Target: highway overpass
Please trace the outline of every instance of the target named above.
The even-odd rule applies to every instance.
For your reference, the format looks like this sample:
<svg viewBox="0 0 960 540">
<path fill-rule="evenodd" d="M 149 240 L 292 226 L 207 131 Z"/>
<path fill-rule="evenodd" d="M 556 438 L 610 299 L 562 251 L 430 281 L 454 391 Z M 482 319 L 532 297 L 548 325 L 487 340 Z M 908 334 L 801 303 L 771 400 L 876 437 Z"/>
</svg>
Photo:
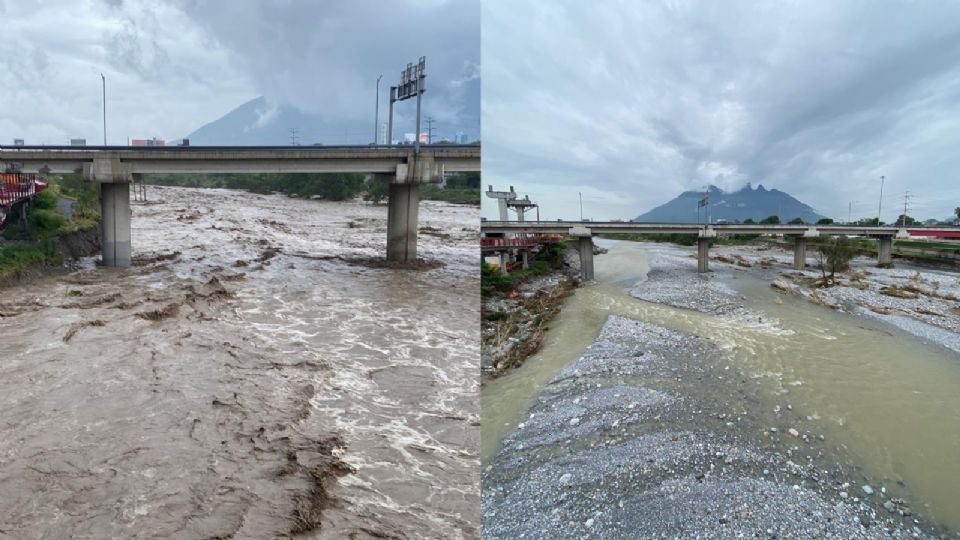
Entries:
<svg viewBox="0 0 960 540">
<path fill-rule="evenodd" d="M 794 238 L 794 269 L 804 269 L 806 260 L 806 239 L 824 236 L 859 236 L 876 238 L 878 249 L 878 265 L 885 266 L 892 264 L 892 242 L 894 238 L 907 238 L 914 236 L 945 238 L 960 238 L 960 228 L 942 227 L 874 227 L 850 225 L 811 225 L 715 224 L 709 225 L 695 224 L 617 222 L 565 221 L 529 221 L 519 222 L 482 220 L 481 231 L 483 235 L 512 233 L 541 234 L 564 234 L 577 238 L 581 264 L 581 276 L 586 280 L 593 279 L 593 265 L 592 236 L 597 234 L 636 233 L 685 234 L 698 236 L 698 272 L 707 272 L 709 264 L 709 239 L 724 235 L 780 235 Z"/>
<path fill-rule="evenodd" d="M 472 145 L 422 145 L 416 154 L 412 146 L 339 146 L 223 147 L 201 146 L 151 147 L 0 146 L 0 171 L 52 173 L 81 173 L 85 179 L 101 185 L 103 263 L 107 266 L 129 266 L 131 261 L 129 184 L 136 175 L 155 173 L 173 174 L 182 173 L 364 173 L 389 183 L 387 260 L 403 262 L 416 260 L 420 184 L 440 182 L 444 173 L 480 171 L 480 144 Z"/>
</svg>

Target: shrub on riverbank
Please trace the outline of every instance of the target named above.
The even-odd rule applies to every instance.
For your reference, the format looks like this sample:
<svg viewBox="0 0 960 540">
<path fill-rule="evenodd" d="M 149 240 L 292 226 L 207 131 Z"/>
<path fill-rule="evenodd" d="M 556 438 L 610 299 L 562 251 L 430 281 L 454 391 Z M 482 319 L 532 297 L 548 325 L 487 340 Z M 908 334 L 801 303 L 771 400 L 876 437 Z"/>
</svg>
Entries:
<svg viewBox="0 0 960 540">
<path fill-rule="evenodd" d="M 49 239 L 43 241 L 30 243 L 18 242 L 0 248 L 0 284 L 12 279 L 19 279 L 26 269 L 33 266 L 49 266 L 61 264 L 61 258 L 56 249 L 55 240 Z"/>
</svg>

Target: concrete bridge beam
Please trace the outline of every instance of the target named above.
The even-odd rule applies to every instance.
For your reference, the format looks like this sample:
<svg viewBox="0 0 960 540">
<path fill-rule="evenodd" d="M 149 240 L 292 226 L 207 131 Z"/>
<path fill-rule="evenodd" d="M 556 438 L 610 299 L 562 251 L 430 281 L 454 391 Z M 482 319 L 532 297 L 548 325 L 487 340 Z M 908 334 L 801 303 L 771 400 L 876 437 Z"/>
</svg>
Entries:
<svg viewBox="0 0 960 540">
<path fill-rule="evenodd" d="M 795 244 L 794 247 L 794 261 L 793 266 L 795 270 L 803 270 L 806 265 L 806 237 L 794 237 Z"/>
<path fill-rule="evenodd" d="M 391 183 L 389 186 L 387 236 L 387 261 L 410 262 L 417 260 L 417 248 L 419 201 L 419 184 L 413 183 Z"/>
<path fill-rule="evenodd" d="M 107 267 L 129 267 L 131 263 L 131 220 L 130 191 L 128 183 L 101 183 L 101 234 L 102 264 Z"/>
<path fill-rule="evenodd" d="M 882 236 L 877 238 L 878 252 L 878 267 L 888 268 L 893 266 L 892 259 L 892 244 L 893 240 L 891 236 Z"/>
<path fill-rule="evenodd" d="M 697 251 L 698 273 L 705 273 L 709 271 L 709 246 L 710 238 L 702 236 L 697 238 Z"/>
</svg>

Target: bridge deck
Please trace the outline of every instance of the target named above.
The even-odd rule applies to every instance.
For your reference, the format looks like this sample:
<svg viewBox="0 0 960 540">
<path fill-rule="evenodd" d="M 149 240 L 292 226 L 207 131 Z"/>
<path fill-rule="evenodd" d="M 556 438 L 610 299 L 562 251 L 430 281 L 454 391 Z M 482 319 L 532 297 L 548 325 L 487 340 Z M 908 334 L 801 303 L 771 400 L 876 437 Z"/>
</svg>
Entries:
<svg viewBox="0 0 960 540">
<path fill-rule="evenodd" d="M 607 233 L 650 233 L 673 234 L 692 234 L 705 236 L 747 234 L 773 234 L 789 236 L 806 236 L 811 237 L 837 235 L 864 236 L 870 237 L 903 235 L 948 238 L 960 238 L 960 227 L 911 227 L 904 229 L 896 227 L 874 227 L 850 225 L 799 225 L 717 224 L 706 226 L 701 224 L 615 222 L 543 221 L 523 222 L 483 221 L 480 230 L 485 233 L 548 233 L 577 234 L 578 229 L 593 235 Z"/>
</svg>

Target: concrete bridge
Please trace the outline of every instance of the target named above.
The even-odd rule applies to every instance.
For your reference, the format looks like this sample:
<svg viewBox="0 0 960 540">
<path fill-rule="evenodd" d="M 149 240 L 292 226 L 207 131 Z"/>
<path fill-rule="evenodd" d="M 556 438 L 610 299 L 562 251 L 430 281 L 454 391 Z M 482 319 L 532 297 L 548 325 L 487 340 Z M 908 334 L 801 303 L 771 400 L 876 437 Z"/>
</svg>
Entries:
<svg viewBox="0 0 960 540">
<path fill-rule="evenodd" d="M 633 222 L 602 222 L 548 221 L 528 222 L 490 221 L 484 220 L 481 224 L 481 234 L 530 233 L 537 234 L 560 233 L 577 238 L 581 267 L 581 277 L 585 280 L 594 279 L 592 235 L 606 233 L 640 233 L 685 234 L 697 236 L 698 272 L 707 272 L 709 268 L 709 239 L 724 235 L 781 235 L 794 238 L 794 269 L 804 269 L 806 262 L 806 239 L 824 236 L 856 236 L 877 238 L 878 265 L 885 266 L 892 264 L 892 242 L 894 238 L 908 238 L 912 236 L 921 236 L 945 238 L 960 238 L 960 228 L 876 227 L 841 225 L 801 225 L 725 224 L 721 225 L 637 223 Z"/>
<path fill-rule="evenodd" d="M 140 174 L 158 173 L 364 173 L 389 183 L 387 256 L 390 261 L 411 261 L 416 259 L 420 184 L 441 182 L 444 173 L 480 171 L 480 145 L 423 145 L 417 154 L 411 146 L 372 146 L 212 147 L 208 146 L 178 147 L 146 147 L 0 146 L 0 171 L 55 173 L 81 173 L 85 180 L 101 184 L 103 265 L 125 267 L 131 264 L 129 183 Z"/>
</svg>

